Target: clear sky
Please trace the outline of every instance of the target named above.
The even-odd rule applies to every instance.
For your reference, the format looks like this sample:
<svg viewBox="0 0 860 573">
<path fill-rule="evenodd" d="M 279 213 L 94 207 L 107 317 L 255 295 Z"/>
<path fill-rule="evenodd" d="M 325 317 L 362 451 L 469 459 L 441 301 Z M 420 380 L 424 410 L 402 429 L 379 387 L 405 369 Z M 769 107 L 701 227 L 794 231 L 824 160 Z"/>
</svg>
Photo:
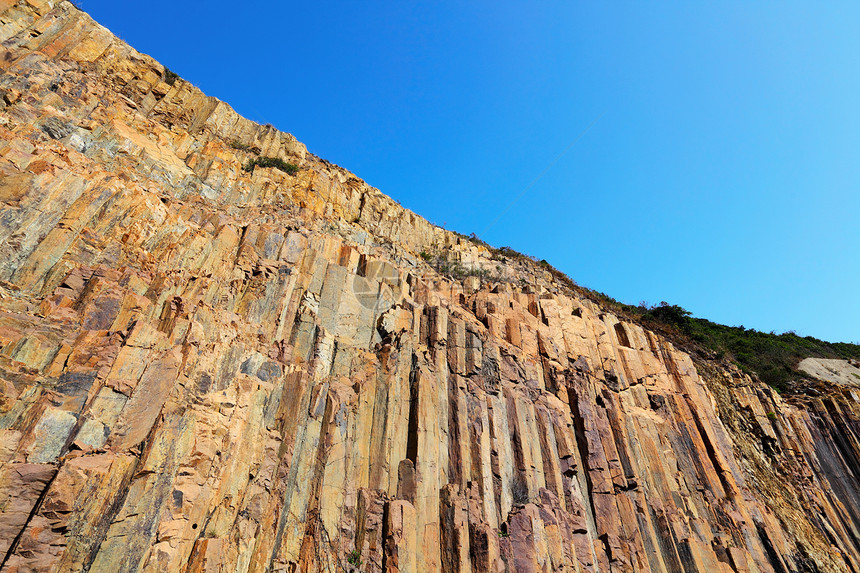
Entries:
<svg viewBox="0 0 860 573">
<path fill-rule="evenodd" d="M 313 152 L 348 169 L 434 223 L 548 260 L 576 281 L 628 303 L 669 301 L 716 322 L 775 332 L 792 331 L 838 342 L 860 340 L 860 2 L 746 2 L 426 1 L 208 2 L 80 0 L 81 6 L 120 37 L 250 118 L 292 133 Z M 568 146 L 569 150 L 507 211 L 506 207 Z M 577 136 L 598 117 L 598 121 L 571 147 Z"/>
</svg>

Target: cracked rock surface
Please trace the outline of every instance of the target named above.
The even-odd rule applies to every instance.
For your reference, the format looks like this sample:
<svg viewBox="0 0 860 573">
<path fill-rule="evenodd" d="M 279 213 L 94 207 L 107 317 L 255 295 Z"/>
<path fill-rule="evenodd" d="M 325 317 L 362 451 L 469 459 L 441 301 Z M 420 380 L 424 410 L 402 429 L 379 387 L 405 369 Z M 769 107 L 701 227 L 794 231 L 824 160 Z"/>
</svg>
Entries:
<svg viewBox="0 0 860 573">
<path fill-rule="evenodd" d="M 856 385 L 849 380 L 790 402 L 730 366 L 687 354 L 669 340 L 609 311 L 531 262 L 507 258 L 421 219 L 352 174 L 307 152 L 292 136 L 247 120 L 179 78 L 168 82 L 162 65 L 137 52 L 67 2 L 0 0 L 0 571 L 180 572 L 688 572 L 717 573 L 860 572 L 860 425 Z M 443 276 L 425 262 L 425 253 L 440 253 L 479 273 L 460 279 Z M 259 154 L 299 166 L 297 173 L 242 166 Z"/>
</svg>

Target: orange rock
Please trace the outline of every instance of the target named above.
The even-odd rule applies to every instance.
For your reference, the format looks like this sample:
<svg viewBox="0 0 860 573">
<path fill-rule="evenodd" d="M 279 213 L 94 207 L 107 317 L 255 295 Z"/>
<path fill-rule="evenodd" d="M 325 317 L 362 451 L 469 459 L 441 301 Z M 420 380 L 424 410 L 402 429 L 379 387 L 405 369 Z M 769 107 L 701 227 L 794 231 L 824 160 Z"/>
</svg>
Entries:
<svg viewBox="0 0 860 573">
<path fill-rule="evenodd" d="M 311 154 L 291 135 L 249 121 L 180 78 L 168 85 L 161 65 L 124 44 L 67 2 L 0 0 L 3 88 L 0 130 L 0 528 L 0 567 L 5 571 L 330 571 L 397 572 L 860 571 L 859 428 L 856 389 L 833 381 L 824 396 L 787 401 L 730 366 L 688 354 L 529 260 L 490 249 L 428 223 L 345 170 Z M 298 173 L 241 168 L 252 156 L 275 157 L 298 166 Z M 489 275 L 458 277 L 459 268 L 428 265 L 428 254 Z M 50 90 L 60 75 L 72 80 Z"/>
</svg>

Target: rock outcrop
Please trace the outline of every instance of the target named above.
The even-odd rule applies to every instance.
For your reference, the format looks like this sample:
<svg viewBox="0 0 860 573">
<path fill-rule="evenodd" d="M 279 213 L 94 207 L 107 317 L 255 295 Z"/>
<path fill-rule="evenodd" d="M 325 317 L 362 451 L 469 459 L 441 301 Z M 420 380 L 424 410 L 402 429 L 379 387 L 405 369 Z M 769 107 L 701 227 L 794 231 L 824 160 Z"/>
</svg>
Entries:
<svg viewBox="0 0 860 573">
<path fill-rule="evenodd" d="M 68 2 L 0 0 L 0 538 L 0 571 L 361 572 L 860 572 L 860 425 L 856 384 L 835 385 L 822 395 L 794 398 L 792 403 L 728 365 L 689 355 L 669 340 L 609 311 L 531 262 L 507 258 L 421 219 L 350 173 L 307 152 L 292 136 L 248 121 L 123 43 Z M 428 253 L 443 253 L 469 276 L 451 279 L 424 262 Z M 256 154 L 298 165 L 295 175 L 272 168 L 242 169 Z"/>
<path fill-rule="evenodd" d="M 860 385 L 860 362 L 853 360 L 810 358 L 806 358 L 800 362 L 799 369 L 819 380 L 826 381 L 838 385 L 842 385 L 850 388 Z"/>
</svg>

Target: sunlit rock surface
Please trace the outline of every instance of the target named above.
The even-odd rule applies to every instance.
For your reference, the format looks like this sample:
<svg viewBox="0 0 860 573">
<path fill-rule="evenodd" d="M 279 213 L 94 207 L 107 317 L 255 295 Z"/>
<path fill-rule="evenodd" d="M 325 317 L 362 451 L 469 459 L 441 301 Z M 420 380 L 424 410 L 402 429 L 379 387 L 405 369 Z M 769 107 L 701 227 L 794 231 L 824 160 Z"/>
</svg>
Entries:
<svg viewBox="0 0 860 573">
<path fill-rule="evenodd" d="M 860 363 L 853 360 L 810 358 L 806 358 L 800 362 L 799 367 L 801 370 L 820 380 L 827 381 L 832 383 L 860 389 Z"/>
<path fill-rule="evenodd" d="M 430 224 L 347 172 L 307 152 L 292 136 L 252 123 L 180 79 L 168 84 L 162 65 L 136 52 L 67 2 L 0 0 L 0 490 L 0 562 L 2 571 L 303 572 L 805 572 L 860 571 L 857 404 L 855 387 L 839 386 L 791 403 L 728 366 L 692 357 L 664 338 L 614 315 L 529 261 L 507 259 Z M 485 276 L 445 279 L 420 254 L 440 253 Z M 295 176 L 271 168 L 241 169 L 256 151 L 300 166 Z"/>
</svg>

